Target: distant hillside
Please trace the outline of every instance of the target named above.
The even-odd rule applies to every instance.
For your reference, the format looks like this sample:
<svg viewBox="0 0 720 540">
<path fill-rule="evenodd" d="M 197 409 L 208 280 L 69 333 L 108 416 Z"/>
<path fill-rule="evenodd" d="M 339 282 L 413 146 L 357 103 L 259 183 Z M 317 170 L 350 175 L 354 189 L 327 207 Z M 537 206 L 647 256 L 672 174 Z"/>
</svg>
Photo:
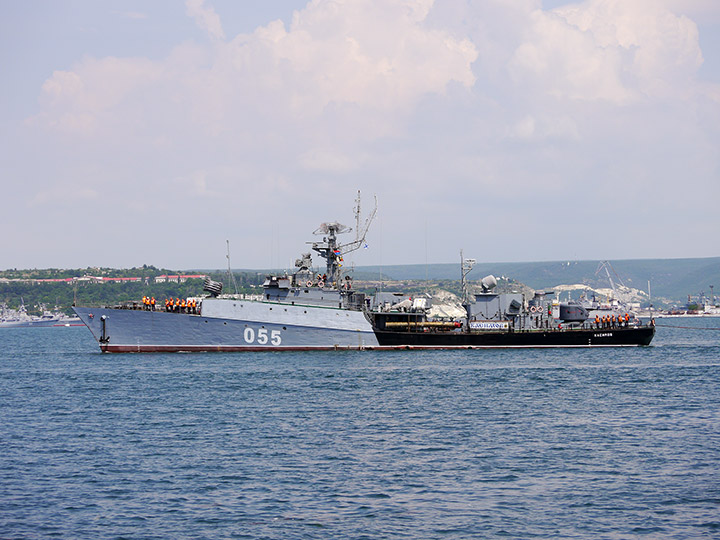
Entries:
<svg viewBox="0 0 720 540">
<path fill-rule="evenodd" d="M 670 304 L 685 305 L 690 294 L 695 300 L 701 292 L 710 297 L 710 286 L 714 284 L 716 297 L 720 297 L 720 257 L 707 258 L 627 260 L 611 261 L 607 271 L 599 269 L 602 261 L 569 261 L 506 263 L 478 263 L 469 275 L 470 281 L 477 281 L 489 274 L 519 282 L 537 290 L 549 290 L 562 285 L 582 284 L 597 290 L 609 288 L 608 271 L 616 285 L 621 284 L 647 293 L 649 280 L 653 299 L 656 304 Z M 88 305 L 101 304 L 140 298 L 144 295 L 153 295 L 159 298 L 201 294 L 203 282 L 197 278 L 186 283 L 174 283 L 169 280 L 155 280 L 172 274 L 198 271 L 161 269 L 146 265 L 141 268 L 124 269 L 94 268 L 80 269 L 0 270 L 0 304 L 14 308 L 24 301 L 28 307 L 43 304 L 68 309 L 73 301 Z M 354 277 L 359 280 L 441 280 L 460 281 L 459 261 L 454 264 L 366 266 L 355 267 Z M 239 292 L 254 292 L 268 271 L 255 269 L 235 270 L 234 273 Z M 213 279 L 225 282 L 225 291 L 234 291 L 235 287 L 228 282 L 226 270 L 202 270 Z M 96 276 L 86 283 L 86 276 Z M 109 281 L 100 285 L 95 281 Z"/>
<path fill-rule="evenodd" d="M 710 296 L 710 285 L 715 285 L 715 295 L 720 295 L 720 256 L 711 258 L 626 260 L 610 261 L 611 266 L 608 270 L 614 282 L 647 292 L 649 280 L 653 297 L 661 297 L 684 304 L 688 295 L 696 296 L 702 292 Z M 545 262 L 502 263 L 477 263 L 468 278 L 476 281 L 489 274 L 508 277 L 525 284 L 535 289 L 548 289 L 558 285 L 585 284 L 594 287 L 610 287 L 606 270 L 598 271 L 602 261 L 551 261 Z M 358 266 L 354 275 L 359 279 L 378 279 L 381 274 L 386 279 L 406 280 L 411 279 L 460 279 L 459 262 L 455 264 L 373 266 Z"/>
</svg>

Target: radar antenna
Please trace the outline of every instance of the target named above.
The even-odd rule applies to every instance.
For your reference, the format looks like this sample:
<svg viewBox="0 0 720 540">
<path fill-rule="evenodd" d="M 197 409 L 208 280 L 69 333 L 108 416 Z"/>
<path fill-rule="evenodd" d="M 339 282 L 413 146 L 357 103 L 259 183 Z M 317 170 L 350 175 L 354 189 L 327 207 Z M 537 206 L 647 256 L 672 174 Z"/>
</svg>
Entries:
<svg viewBox="0 0 720 540">
<path fill-rule="evenodd" d="M 343 256 L 357 250 L 364 244 L 366 235 L 377 212 L 377 197 L 375 196 L 375 206 L 361 227 L 361 195 L 358 191 L 355 210 L 356 226 L 356 237 L 354 241 L 343 244 L 338 243 L 336 235 L 351 232 L 352 228 L 337 222 L 322 223 L 313 233 L 325 235 L 322 242 L 312 242 L 312 249 L 318 253 L 326 260 L 326 278 L 329 283 L 336 283 L 340 281 Z"/>
</svg>

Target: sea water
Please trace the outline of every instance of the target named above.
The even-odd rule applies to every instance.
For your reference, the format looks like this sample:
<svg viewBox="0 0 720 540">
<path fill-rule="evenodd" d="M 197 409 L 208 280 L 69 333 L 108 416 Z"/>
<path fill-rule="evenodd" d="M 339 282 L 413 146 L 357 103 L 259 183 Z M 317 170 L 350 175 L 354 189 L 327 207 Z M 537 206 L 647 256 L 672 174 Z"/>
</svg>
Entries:
<svg viewBox="0 0 720 540">
<path fill-rule="evenodd" d="M 0 331 L 0 538 L 176 539 L 579 538 L 719 538 L 720 529 L 720 318 L 660 320 L 654 345 L 642 348 L 288 353 L 102 354 L 85 328 L 9 329 Z"/>
</svg>

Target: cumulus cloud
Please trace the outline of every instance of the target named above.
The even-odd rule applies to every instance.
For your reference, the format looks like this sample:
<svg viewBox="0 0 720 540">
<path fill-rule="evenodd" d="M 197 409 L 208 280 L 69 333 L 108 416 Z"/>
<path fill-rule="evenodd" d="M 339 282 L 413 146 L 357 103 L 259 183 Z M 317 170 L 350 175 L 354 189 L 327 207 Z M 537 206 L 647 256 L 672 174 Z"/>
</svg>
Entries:
<svg viewBox="0 0 720 540">
<path fill-rule="evenodd" d="M 314 74 L 318 81 L 312 92 L 302 97 L 302 105 L 321 107 L 333 102 L 369 104 L 384 109 L 409 106 L 420 96 L 429 92 L 442 93 L 451 80 L 469 86 L 475 81 L 469 66 L 477 56 L 474 46 L 466 39 L 456 39 L 446 32 L 427 28 L 422 25 L 432 1 L 419 2 L 371 0 L 363 2 L 350 1 L 330 2 L 315 0 L 306 10 L 296 13 L 289 31 L 276 24 L 257 34 L 257 38 L 271 51 L 276 62 L 288 62 L 296 73 Z"/>
<path fill-rule="evenodd" d="M 406 124 L 425 103 L 454 116 L 464 108 L 484 117 L 475 127 L 478 136 L 496 135 L 519 139 L 578 138 L 583 129 L 579 115 L 593 116 L 573 103 L 624 105 L 638 101 L 680 98 L 701 90 L 694 77 L 702 61 L 696 24 L 687 16 L 670 11 L 675 0 L 588 0 L 545 11 L 537 0 L 472 2 L 461 0 L 312 0 L 304 9 L 296 11 L 287 27 L 280 19 L 226 41 L 219 16 L 205 0 L 186 0 L 187 14 L 213 38 L 210 44 L 187 42 L 178 45 L 165 60 L 126 57 L 84 58 L 69 70 L 57 71 L 42 85 L 41 111 L 32 121 L 65 132 L 84 136 L 127 137 L 166 149 L 182 144 L 196 144 L 204 136 L 266 156 L 258 150 L 265 146 L 294 157 L 299 167 L 312 170 L 349 172 L 362 166 L 363 146 L 386 137 L 404 137 L 410 128 Z M 692 1 L 693 11 L 713 11 L 713 6 L 701 0 Z"/>
<path fill-rule="evenodd" d="M 64 174 L 65 192 L 90 186 L 101 200 L 127 204 L 141 215 L 145 206 L 157 209 L 191 208 L 223 227 L 245 229 L 267 217 L 267 208 L 291 221 L 328 209 L 328 197 L 340 197 L 344 185 L 380 192 L 381 201 L 401 201 L 420 215 L 438 215 L 436 231 L 483 208 L 482 223 L 501 223 L 521 238 L 539 222 L 553 226 L 542 205 L 572 206 L 573 199 L 591 197 L 624 217 L 633 211 L 631 199 L 613 199 L 618 192 L 655 196 L 642 208 L 664 208 L 682 201 L 664 195 L 682 174 L 699 188 L 717 170 L 718 116 L 717 86 L 696 80 L 702 60 L 696 14 L 716 14 L 715 3 L 697 0 L 679 6 L 679 0 L 586 0 L 543 11 L 541 0 L 311 0 L 287 22 L 272 20 L 250 32 L 226 37 L 220 16 L 207 0 L 187 0 L 186 13 L 207 35 L 207 39 L 181 36 L 166 58 L 120 57 L 82 57 L 70 68 L 53 72 L 42 87 L 38 112 L 31 120 L 32 127 L 43 126 L 51 149 L 57 141 L 66 142 L 73 159 L 95 163 L 91 175 Z M 248 253 L 265 249 L 260 235 L 248 235 Z M 387 216 L 387 228 L 407 226 L 399 218 L 401 211 Z M 233 201 L 263 201 L 236 210 Z M 49 204 L 51 197 L 39 196 L 33 205 Z M 130 194 L 142 193 L 141 204 Z"/>
<path fill-rule="evenodd" d="M 200 54 L 195 48 L 182 45 L 163 65 L 136 58 L 85 59 L 71 71 L 56 72 L 42 88 L 48 124 L 72 130 L 81 124 L 89 131 L 101 121 L 102 112 L 114 108 L 119 116 L 126 117 L 125 103 L 137 89 L 144 88 L 146 100 L 155 99 L 165 107 L 175 101 L 179 107 L 191 108 L 190 118 L 217 134 L 233 125 L 239 119 L 262 112 L 272 116 L 287 115 L 300 119 L 315 118 L 332 106 L 353 106 L 363 110 L 380 111 L 382 115 L 394 115 L 410 109 L 426 93 L 442 94 L 452 81 L 470 88 L 475 80 L 470 67 L 477 55 L 470 40 L 455 38 L 448 32 L 425 27 L 423 23 L 431 3 L 400 0 L 331 1 L 316 0 L 295 15 L 289 29 L 280 21 L 272 22 L 249 35 L 243 34 Z M 219 17 L 200 0 L 188 0 L 188 13 L 215 38 L 223 38 Z"/>
<path fill-rule="evenodd" d="M 69 71 L 58 71 L 43 85 L 43 117 L 49 125 L 73 132 L 94 133 L 101 124 L 115 120 L 126 122 L 144 107 L 134 102 L 135 111 L 127 109 L 133 95 L 142 90 L 144 101 L 156 100 L 164 110 L 174 105 L 213 136 L 236 128 L 239 119 L 292 118 L 302 122 L 332 115 L 344 122 L 356 123 L 362 138 L 383 136 L 393 132 L 394 120 L 408 113 L 427 94 L 444 95 L 451 84 L 473 89 L 478 70 L 491 70 L 486 49 L 496 58 L 507 57 L 507 71 L 513 84 L 538 95 L 585 101 L 602 100 L 620 104 L 640 99 L 671 97 L 694 91 L 693 77 L 702 61 L 696 24 L 686 16 L 673 14 L 667 6 L 674 2 L 590 0 L 544 12 L 537 2 L 528 1 L 477 8 L 470 4 L 457 13 L 480 25 L 482 17 L 493 15 L 506 23 L 511 20 L 524 31 L 508 34 L 518 39 L 489 42 L 499 34 L 473 34 L 474 41 L 458 32 L 462 25 L 442 27 L 431 17 L 442 11 L 432 0 L 417 1 L 401 0 L 313 0 L 305 9 L 297 11 L 288 27 L 278 20 L 227 41 L 217 41 L 211 50 L 187 44 L 179 46 L 163 63 L 139 58 L 86 58 Z M 225 39 L 219 15 L 203 0 L 187 0 L 187 12 L 215 41 Z M 713 7 L 697 0 L 692 10 L 711 11 Z"/>
<path fill-rule="evenodd" d="M 126 119 L 128 109 L 124 106 L 132 96 L 154 84 L 161 75 L 162 68 L 149 60 L 140 58 L 122 58 L 109 57 L 101 59 L 87 58 L 72 71 L 57 71 L 43 84 L 41 100 L 45 110 L 33 120 L 46 122 L 50 126 L 66 132 L 87 135 L 93 135 L 98 128 L 98 124 L 109 118 L 116 120 Z"/>
<path fill-rule="evenodd" d="M 220 40 L 225 39 L 225 35 L 219 17 L 212 7 L 205 6 L 205 0 L 186 0 L 186 9 L 189 16 L 193 17 L 199 27 L 207 32 L 213 38 Z"/>
<path fill-rule="evenodd" d="M 589 0 L 583 3 L 571 4 L 546 12 L 537 9 L 531 15 L 531 28 L 527 39 L 517 47 L 508 68 L 518 83 L 530 83 L 535 88 L 561 98 L 588 100 L 604 100 L 620 104 L 645 97 L 664 98 L 686 94 L 693 81 L 693 76 L 702 63 L 702 56 L 698 42 L 698 30 L 694 22 L 685 16 L 672 13 L 660 3 L 650 0 L 628 2 L 621 0 Z"/>
</svg>

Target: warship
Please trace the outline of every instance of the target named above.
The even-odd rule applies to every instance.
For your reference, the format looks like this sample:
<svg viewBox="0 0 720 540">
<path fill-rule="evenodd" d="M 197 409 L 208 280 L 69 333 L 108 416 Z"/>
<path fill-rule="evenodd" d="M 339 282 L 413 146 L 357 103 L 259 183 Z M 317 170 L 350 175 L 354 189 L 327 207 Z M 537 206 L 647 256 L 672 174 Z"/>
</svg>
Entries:
<svg viewBox="0 0 720 540">
<path fill-rule="evenodd" d="M 512 347 L 588 347 L 649 345 L 655 333 L 654 325 L 634 321 L 591 321 L 582 305 L 556 303 L 547 292 L 535 293 L 534 298 L 526 299 L 522 294 L 493 292 L 498 282 L 490 275 L 480 281 L 481 292 L 471 295 L 466 277 L 474 261 L 461 259 L 464 317 L 431 317 L 429 298 L 386 292 L 364 293 L 355 289 L 352 278 L 343 271 L 344 256 L 364 246 L 366 234 L 377 211 L 377 203 L 365 221 L 361 221 L 360 197 L 358 192 L 355 211 L 355 240 L 342 244 L 337 237 L 354 229 L 336 222 L 325 222 L 313 233 L 322 236 L 322 241 L 310 242 L 312 250 L 325 260 L 324 274 L 313 270 L 312 252 L 303 254 L 295 263 L 296 271 L 266 276 L 261 298 L 248 299 L 222 293 L 222 284 L 205 278 L 204 295 L 190 302 L 194 307 L 161 311 L 134 304 L 101 307 L 73 307 L 76 313 L 93 334 L 103 352 L 285 351 L 292 350 L 435 349 L 458 349 Z"/>
<path fill-rule="evenodd" d="M 52 312 L 42 307 L 42 315 L 30 315 L 22 302 L 19 309 L 11 309 L 4 305 L 0 309 L 0 328 L 22 328 L 55 327 L 84 326 L 82 320 L 77 317 L 69 317 L 63 313 L 57 308 Z"/>
<path fill-rule="evenodd" d="M 382 304 L 372 311 L 372 324 L 380 346 L 386 348 L 413 348 L 436 349 L 463 348 L 582 347 L 646 346 L 650 344 L 655 334 L 654 320 L 645 323 L 627 313 L 622 316 L 594 316 L 579 302 L 562 303 L 553 298 L 553 291 L 535 291 L 531 299 L 520 293 L 496 292 L 497 280 L 492 274 L 479 281 L 479 292 L 471 292 L 466 277 L 474 264 L 474 259 L 464 259 L 461 251 L 461 283 L 464 313 L 462 317 L 438 319 L 428 316 L 429 310 L 424 298 L 406 298 L 395 304 Z"/>
</svg>

